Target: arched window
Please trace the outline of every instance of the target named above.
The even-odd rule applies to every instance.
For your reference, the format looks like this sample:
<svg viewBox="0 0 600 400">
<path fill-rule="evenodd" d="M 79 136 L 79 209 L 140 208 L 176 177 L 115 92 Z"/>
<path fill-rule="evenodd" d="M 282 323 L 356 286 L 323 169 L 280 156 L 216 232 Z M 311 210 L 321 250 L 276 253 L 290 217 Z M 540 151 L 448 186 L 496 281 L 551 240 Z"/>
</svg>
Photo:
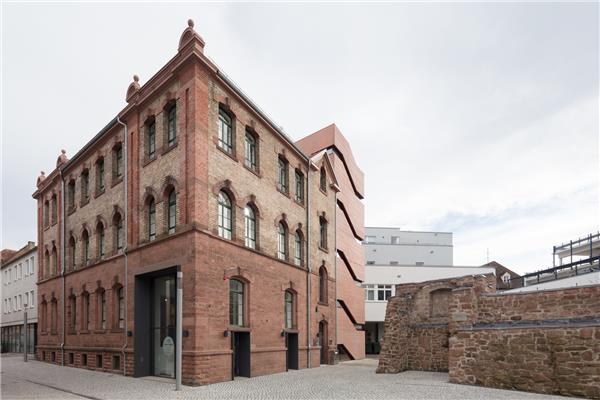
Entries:
<svg viewBox="0 0 600 400">
<path fill-rule="evenodd" d="M 295 173 L 295 201 L 300 204 L 304 204 L 304 174 L 296 168 Z"/>
<path fill-rule="evenodd" d="M 146 129 L 147 133 L 146 134 L 146 153 L 148 158 L 152 160 L 155 156 L 156 148 L 156 125 L 154 117 L 152 120 L 148 122 Z"/>
<path fill-rule="evenodd" d="M 100 329 L 106 329 L 107 327 L 107 310 L 106 291 L 102 289 L 101 289 L 99 293 L 99 298 L 98 302 L 99 302 L 98 306 L 99 310 L 99 324 Z"/>
<path fill-rule="evenodd" d="M 90 248 L 89 235 L 87 231 L 88 230 L 84 230 L 82 234 L 82 243 L 83 247 L 82 252 L 82 259 L 84 266 L 87 265 L 90 259 Z"/>
<path fill-rule="evenodd" d="M 320 231 L 319 246 L 323 249 L 327 249 L 327 244 L 328 246 L 327 239 L 327 221 L 324 217 L 320 217 L 319 220 Z"/>
<path fill-rule="evenodd" d="M 121 213 L 116 213 L 113 219 L 113 224 L 115 231 L 115 238 L 116 250 L 118 251 L 123 249 L 124 245 L 124 227 L 123 220 L 120 214 Z"/>
<path fill-rule="evenodd" d="M 124 328 L 125 324 L 125 308 L 124 287 L 120 286 L 117 291 L 117 322 L 117 327 L 120 328 Z"/>
<path fill-rule="evenodd" d="M 91 327 L 91 313 L 90 300 L 90 296 L 88 292 L 84 292 L 82 295 L 83 315 L 83 330 L 89 331 Z"/>
<path fill-rule="evenodd" d="M 44 278 L 46 278 L 49 276 L 50 272 L 50 258 L 49 251 L 46 249 L 44 256 Z"/>
<path fill-rule="evenodd" d="M 97 225 L 96 231 L 97 237 L 97 257 L 99 258 L 103 258 L 105 254 L 105 236 L 104 227 L 103 225 L 100 221 Z"/>
<path fill-rule="evenodd" d="M 287 290 L 284 297 L 284 313 L 285 329 L 293 329 L 295 326 L 295 320 L 294 316 L 295 312 L 294 295 L 291 291 Z"/>
<path fill-rule="evenodd" d="M 51 303 L 51 316 L 50 320 L 51 324 L 50 328 L 51 330 L 51 334 L 56 334 L 57 332 L 57 303 L 56 299 L 53 299 Z"/>
<path fill-rule="evenodd" d="M 224 191 L 220 191 L 218 197 L 218 232 L 219 236 L 228 239 L 232 239 L 232 206 L 231 201 L 229 197 Z"/>
<path fill-rule="evenodd" d="M 167 111 L 167 119 L 166 123 L 167 131 L 167 146 L 173 146 L 176 142 L 177 131 L 176 126 L 176 105 L 174 102 Z"/>
<path fill-rule="evenodd" d="M 295 231 L 295 238 L 294 259 L 294 263 L 299 266 L 303 265 L 303 239 L 302 234 L 300 230 Z"/>
<path fill-rule="evenodd" d="M 224 151 L 229 154 L 233 154 L 233 121 L 231 117 L 227 112 L 222 109 L 219 109 L 218 126 L 218 146 Z"/>
<path fill-rule="evenodd" d="M 245 310 L 245 287 L 244 283 L 236 279 L 230 279 L 229 291 L 230 309 L 230 325 L 235 326 L 244 326 L 245 322 L 244 314 Z"/>
<path fill-rule="evenodd" d="M 258 167 L 258 161 L 257 140 L 253 133 L 249 131 L 246 131 L 245 140 L 245 166 L 253 171 L 257 171 Z"/>
<path fill-rule="evenodd" d="M 247 204 L 244 210 L 245 228 L 245 245 L 250 248 L 255 249 L 256 247 L 256 217 L 255 212 L 251 205 Z"/>
<path fill-rule="evenodd" d="M 170 234 L 175 233 L 176 225 L 176 207 L 177 209 L 176 193 L 173 187 L 168 194 L 168 233 Z"/>
<path fill-rule="evenodd" d="M 326 191 L 327 187 L 327 177 L 325 168 L 323 165 L 320 170 L 320 189 L 324 191 Z"/>
<path fill-rule="evenodd" d="M 44 227 L 48 227 L 50 223 L 50 204 L 48 200 L 47 199 L 44 203 L 43 217 L 44 221 Z"/>
<path fill-rule="evenodd" d="M 69 257 L 71 269 L 76 269 L 76 243 L 75 238 L 71 235 L 69 242 Z"/>
<path fill-rule="evenodd" d="M 319 302 L 322 303 L 327 304 L 328 302 L 328 276 L 326 268 L 322 265 L 319 270 Z"/>
<path fill-rule="evenodd" d="M 283 222 L 280 222 L 278 226 L 278 249 L 277 254 L 279 259 L 284 260 L 288 260 L 287 232 L 287 228 Z"/>
<path fill-rule="evenodd" d="M 288 175 L 288 163 L 286 159 L 281 156 L 278 159 L 278 190 L 283 193 L 287 194 L 289 192 Z"/>
<path fill-rule="evenodd" d="M 54 194 L 51 199 L 52 214 L 51 215 L 52 224 L 56 223 L 57 221 L 57 196 Z"/>
<path fill-rule="evenodd" d="M 156 239 L 156 206 L 155 201 L 152 196 L 148 201 L 147 219 L 148 227 L 148 238 L 151 242 Z"/>
<path fill-rule="evenodd" d="M 75 333 L 76 331 L 77 317 L 77 312 L 76 297 L 77 296 L 73 295 L 69 297 L 70 313 L 70 329 L 71 333 Z"/>
<path fill-rule="evenodd" d="M 68 210 L 70 211 L 74 210 L 75 206 L 75 182 L 73 179 L 69 181 L 67 191 L 67 198 Z"/>
<path fill-rule="evenodd" d="M 96 193 L 98 194 L 104 192 L 105 188 L 105 175 L 104 160 L 105 159 L 101 158 L 100 159 L 96 161 Z"/>
<path fill-rule="evenodd" d="M 81 202 L 86 204 L 88 200 L 89 202 L 89 172 L 86 168 L 82 173 L 81 176 L 81 180 L 80 184 L 81 188 Z"/>
<path fill-rule="evenodd" d="M 55 245 L 53 245 L 51 257 L 52 257 L 52 275 L 57 275 L 58 271 L 58 267 L 57 250 Z"/>
</svg>

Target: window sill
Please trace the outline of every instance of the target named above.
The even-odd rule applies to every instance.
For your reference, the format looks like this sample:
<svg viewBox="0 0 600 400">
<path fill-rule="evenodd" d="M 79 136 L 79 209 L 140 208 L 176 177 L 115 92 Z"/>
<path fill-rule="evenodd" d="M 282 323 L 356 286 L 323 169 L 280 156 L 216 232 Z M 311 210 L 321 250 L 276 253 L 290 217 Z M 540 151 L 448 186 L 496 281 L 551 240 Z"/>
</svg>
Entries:
<svg viewBox="0 0 600 400">
<path fill-rule="evenodd" d="M 298 205 L 302 207 L 305 207 L 305 203 L 304 200 L 300 201 L 296 199 L 293 201 Z"/>
<path fill-rule="evenodd" d="M 328 302 L 326 302 L 318 301 L 318 305 L 325 306 L 329 306 Z"/>
<path fill-rule="evenodd" d="M 87 334 L 89 334 L 92 332 L 88 330 L 81 330 L 80 329 L 79 334 L 85 334 L 83 335 Z"/>
<path fill-rule="evenodd" d="M 228 152 L 217 144 L 216 147 L 220 152 L 233 160 L 233 161 L 238 162 L 238 160 L 236 156 L 234 151 L 232 149 L 232 153 Z"/>
<path fill-rule="evenodd" d="M 324 190 L 320 187 L 319 189 L 321 193 L 325 195 L 326 197 L 328 194 L 326 190 Z"/>
<path fill-rule="evenodd" d="M 318 248 L 321 252 L 322 251 L 326 253 L 329 253 L 328 248 L 325 248 L 319 245 Z"/>
<path fill-rule="evenodd" d="M 299 330 L 295 327 L 293 328 L 285 328 L 282 330 L 286 333 L 299 333 Z"/>
<path fill-rule="evenodd" d="M 279 186 L 281 185 L 277 185 L 276 188 L 278 192 L 286 197 L 291 198 L 289 192 L 290 191 L 285 191 Z"/>
<path fill-rule="evenodd" d="M 123 181 L 123 177 L 122 175 L 119 177 L 113 177 L 112 184 L 111 183 L 111 188 L 115 187 L 117 185 Z"/>
<path fill-rule="evenodd" d="M 67 215 L 69 216 L 75 212 L 76 211 L 76 207 L 74 204 L 73 206 L 69 207 L 67 211 Z"/>
<path fill-rule="evenodd" d="M 122 328 L 113 328 L 109 331 L 112 333 L 123 333 L 124 331 L 124 329 Z"/>
<path fill-rule="evenodd" d="M 251 328 L 244 326 L 236 326 L 230 325 L 227 330 L 231 332 L 251 332 Z"/>
<path fill-rule="evenodd" d="M 157 159 L 156 154 L 154 156 L 150 157 L 146 156 L 142 164 L 142 167 L 144 167 L 148 165 Z"/>
<path fill-rule="evenodd" d="M 47 226 L 44 226 L 43 230 L 45 231 L 50 229 L 50 225 L 45 225 Z"/>
<path fill-rule="evenodd" d="M 260 173 L 258 169 L 254 169 L 248 166 L 244 163 L 244 168 L 248 171 L 255 175 L 256 176 L 260 178 L 262 178 L 262 175 Z"/>
<path fill-rule="evenodd" d="M 94 198 L 98 198 L 100 196 L 105 193 L 105 189 L 103 189 L 98 191 L 94 194 Z"/>
<path fill-rule="evenodd" d="M 162 148 L 161 155 L 165 155 L 166 154 L 178 146 L 178 142 L 174 142 L 174 143 L 170 145 L 166 145 L 163 149 Z"/>
<path fill-rule="evenodd" d="M 82 208 L 90 202 L 90 201 L 89 197 L 88 199 L 82 200 L 80 203 L 80 208 Z"/>
<path fill-rule="evenodd" d="M 103 334 L 107 332 L 107 329 L 97 329 L 92 332 L 95 334 Z"/>
</svg>

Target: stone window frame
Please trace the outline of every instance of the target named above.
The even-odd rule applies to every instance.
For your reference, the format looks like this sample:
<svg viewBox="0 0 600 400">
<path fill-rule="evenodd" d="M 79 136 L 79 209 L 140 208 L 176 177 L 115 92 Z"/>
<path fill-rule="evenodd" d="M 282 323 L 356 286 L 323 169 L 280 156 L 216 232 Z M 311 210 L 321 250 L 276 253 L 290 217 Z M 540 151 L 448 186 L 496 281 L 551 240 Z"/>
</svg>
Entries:
<svg viewBox="0 0 600 400">
<path fill-rule="evenodd" d="M 278 155 L 277 172 L 277 190 L 284 195 L 289 196 L 289 189 L 290 191 L 289 182 L 289 162 L 283 153 Z"/>
<path fill-rule="evenodd" d="M 84 227 L 82 230 L 81 237 L 82 245 L 81 258 L 81 262 L 82 266 L 86 266 L 90 264 L 91 260 L 92 260 L 90 252 L 90 233 L 87 228 L 88 227 Z"/>
<path fill-rule="evenodd" d="M 111 151 L 111 166 L 112 186 L 116 185 L 122 181 L 125 173 L 124 169 L 125 167 L 124 156 L 125 158 L 124 149 L 124 145 L 120 140 L 112 146 Z"/>
<path fill-rule="evenodd" d="M 256 174 L 260 176 L 260 137 L 256 131 L 256 130 L 249 126 L 247 126 L 245 130 L 244 141 L 244 165 L 247 169 Z M 251 154 L 253 153 L 254 160 L 248 159 L 249 155 L 249 144 L 253 146 L 253 152 L 250 153 Z M 252 140 L 247 140 L 250 138 Z"/>
<path fill-rule="evenodd" d="M 71 233 L 69 237 L 69 247 L 68 258 L 69 264 L 68 262 L 69 269 L 73 270 L 77 269 L 77 251 L 76 253 L 77 245 L 77 241 L 74 235 Z"/>
<path fill-rule="evenodd" d="M 319 249 L 323 251 L 328 251 L 328 221 L 324 212 L 319 217 Z"/>
<path fill-rule="evenodd" d="M 51 225 L 55 225 L 57 223 L 58 219 L 58 208 L 57 195 L 56 193 L 52 193 L 51 200 L 51 219 L 50 223 Z"/>
<path fill-rule="evenodd" d="M 240 328 L 245 328 L 249 327 L 249 294 L 250 282 L 246 279 L 241 276 L 236 275 L 229 278 L 228 293 L 228 302 L 229 306 L 228 319 L 228 323 L 229 327 L 233 329 Z M 232 282 L 237 282 L 241 284 L 242 290 L 242 324 L 234 324 L 232 320 L 233 315 L 232 298 L 232 290 L 231 286 Z"/>
<path fill-rule="evenodd" d="M 216 143 L 219 150 L 231 157 L 235 159 L 236 155 L 236 125 L 237 121 L 236 116 L 228 106 L 224 104 L 219 104 L 217 115 L 217 138 Z M 230 125 L 229 137 L 222 138 L 222 126 L 227 124 L 228 121 Z M 229 121 L 225 120 L 229 118 Z"/>
<path fill-rule="evenodd" d="M 84 168 L 80 175 L 80 208 L 87 204 L 90 200 L 89 185 L 89 168 Z"/>
<path fill-rule="evenodd" d="M 98 217 L 96 224 L 95 232 L 96 240 L 96 259 L 99 260 L 105 259 L 107 255 L 106 248 L 106 229 L 107 229 L 106 225 L 102 219 Z"/>
<path fill-rule="evenodd" d="M 305 204 L 306 190 L 306 181 L 303 173 L 300 169 L 296 168 L 294 176 L 295 176 L 295 192 L 294 199 L 298 204 L 303 205 Z"/>
<path fill-rule="evenodd" d="M 246 204 L 244 208 L 244 242 L 245 246 L 254 250 L 259 250 L 259 212 L 258 208 L 255 203 L 251 201 Z M 250 210 L 253 215 L 252 221 L 253 227 L 252 233 L 254 237 L 249 237 L 249 219 L 246 210 Z M 254 243 L 250 246 L 249 242 Z"/>
<path fill-rule="evenodd" d="M 296 330 L 298 326 L 297 323 L 297 293 L 293 288 L 289 288 L 284 291 L 284 312 L 283 314 L 284 322 L 283 326 L 285 330 Z M 290 296 L 291 306 L 290 315 L 288 315 L 288 296 Z M 289 327 L 288 322 L 291 322 Z"/>
<path fill-rule="evenodd" d="M 288 262 L 289 260 L 289 228 L 286 220 L 283 218 L 278 221 L 276 228 L 277 228 L 277 251 L 276 255 L 278 260 Z"/>
<path fill-rule="evenodd" d="M 236 199 L 232 191 L 225 187 L 222 187 L 217 194 L 217 233 L 219 237 L 228 240 L 235 240 L 236 216 L 236 211 L 235 207 L 236 203 Z M 229 228 L 224 224 L 226 217 L 224 211 L 229 210 L 230 216 L 229 221 L 230 225 Z M 227 202 L 222 201 L 223 199 L 228 201 L 229 205 Z"/>
<path fill-rule="evenodd" d="M 71 178 L 68 183 L 67 186 L 67 212 L 70 213 L 74 212 L 76 208 L 76 182 L 74 178 Z"/>
<path fill-rule="evenodd" d="M 304 247 L 305 245 L 304 234 L 299 226 L 294 233 L 294 264 L 298 266 L 304 266 L 305 260 L 305 251 Z"/>
<path fill-rule="evenodd" d="M 177 128 L 178 119 L 177 101 L 174 97 L 166 102 L 163 108 L 163 128 L 164 136 L 163 134 L 164 151 L 167 151 L 177 146 L 178 140 L 178 126 Z M 170 129 L 171 117 L 173 117 L 173 138 L 170 137 L 171 132 Z"/>
<path fill-rule="evenodd" d="M 47 198 L 44 202 L 43 209 L 43 224 L 44 228 L 46 228 L 50 227 L 50 202 Z"/>
<path fill-rule="evenodd" d="M 96 290 L 96 331 L 106 331 L 108 328 L 108 303 L 106 298 L 107 292 L 101 285 Z"/>
<path fill-rule="evenodd" d="M 145 163 L 152 160 L 156 159 L 157 153 L 156 139 L 157 137 L 156 123 L 157 123 L 155 115 L 150 115 L 146 120 L 143 127 L 144 131 L 144 147 L 143 151 Z M 152 142 L 153 146 L 150 146 Z M 151 137 L 153 140 L 151 141 Z"/>
<path fill-rule="evenodd" d="M 98 197 L 106 191 L 106 170 L 105 157 L 101 156 L 97 158 L 94 164 L 95 172 L 96 170 L 95 177 L 95 197 Z"/>
</svg>

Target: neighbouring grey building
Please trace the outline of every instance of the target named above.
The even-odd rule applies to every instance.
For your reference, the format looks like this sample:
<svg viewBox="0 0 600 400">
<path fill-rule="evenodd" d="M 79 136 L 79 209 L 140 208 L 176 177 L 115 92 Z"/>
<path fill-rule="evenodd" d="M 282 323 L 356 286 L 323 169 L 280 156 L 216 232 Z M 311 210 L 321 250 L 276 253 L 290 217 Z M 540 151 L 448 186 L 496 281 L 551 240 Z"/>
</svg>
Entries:
<svg viewBox="0 0 600 400">
<path fill-rule="evenodd" d="M 37 247 L 34 242 L 28 242 L 28 244 L 17 251 L 6 249 L 2 251 L 1 273 L 0 277 L 2 292 L 1 346 L 1 352 L 23 352 L 25 343 L 25 335 L 27 335 L 27 353 L 34 353 L 37 327 Z M 27 328 L 24 330 L 24 318 L 27 312 Z"/>
</svg>

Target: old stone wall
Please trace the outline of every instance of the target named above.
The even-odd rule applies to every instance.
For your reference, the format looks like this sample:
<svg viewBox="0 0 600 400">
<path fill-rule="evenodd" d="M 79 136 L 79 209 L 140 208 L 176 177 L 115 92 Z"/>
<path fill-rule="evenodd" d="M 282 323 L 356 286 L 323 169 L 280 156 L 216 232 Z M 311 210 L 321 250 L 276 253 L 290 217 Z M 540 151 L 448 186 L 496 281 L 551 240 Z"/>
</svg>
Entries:
<svg viewBox="0 0 600 400">
<path fill-rule="evenodd" d="M 476 295 L 469 290 L 455 291 L 451 307 L 449 369 L 450 382 L 471 384 L 552 394 L 600 398 L 600 286 L 575 288 L 508 295 L 494 294 Z"/>
<path fill-rule="evenodd" d="M 562 395 L 600 398 L 600 285 L 529 293 L 501 294 L 495 292 L 495 281 L 493 275 L 487 275 L 400 285 L 396 289 L 396 295 L 388 301 L 384 341 L 377 372 L 392 373 L 410 370 L 448 371 L 450 382 Z"/>
</svg>

